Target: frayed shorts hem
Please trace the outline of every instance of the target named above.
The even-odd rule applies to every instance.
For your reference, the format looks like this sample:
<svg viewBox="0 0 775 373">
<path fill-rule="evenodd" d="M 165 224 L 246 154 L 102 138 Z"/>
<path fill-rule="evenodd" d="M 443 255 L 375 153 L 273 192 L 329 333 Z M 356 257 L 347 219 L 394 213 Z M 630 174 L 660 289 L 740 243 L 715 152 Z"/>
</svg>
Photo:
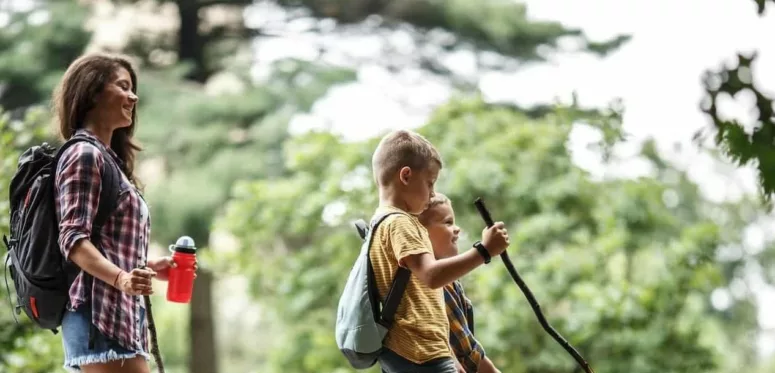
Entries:
<svg viewBox="0 0 775 373">
<path fill-rule="evenodd" d="M 122 360 L 132 359 L 139 356 L 144 358 L 147 361 L 151 360 L 148 354 L 143 352 L 119 353 L 112 349 L 107 351 L 97 353 L 66 360 L 63 367 L 69 372 L 81 372 L 80 366 L 92 364 L 102 364 Z"/>
<path fill-rule="evenodd" d="M 129 360 L 142 356 L 146 361 L 150 360 L 147 351 L 139 347 L 127 348 L 106 336 L 94 327 L 93 345 L 89 346 L 89 342 L 93 326 L 91 322 L 91 312 L 89 307 L 80 307 L 76 311 L 67 311 L 62 321 L 62 335 L 64 355 L 64 368 L 70 372 L 82 372 L 81 365 L 102 364 L 119 361 L 122 365 L 125 360 Z M 140 322 L 144 324 L 144 313 L 141 308 Z"/>
</svg>

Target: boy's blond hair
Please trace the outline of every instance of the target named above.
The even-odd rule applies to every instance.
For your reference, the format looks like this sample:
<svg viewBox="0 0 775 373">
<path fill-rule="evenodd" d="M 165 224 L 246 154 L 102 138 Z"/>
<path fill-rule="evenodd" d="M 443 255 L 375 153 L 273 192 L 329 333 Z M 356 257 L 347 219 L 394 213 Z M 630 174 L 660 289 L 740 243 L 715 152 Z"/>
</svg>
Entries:
<svg viewBox="0 0 775 373">
<path fill-rule="evenodd" d="M 412 131 L 406 130 L 397 130 L 389 133 L 382 138 L 373 155 L 372 162 L 372 166 L 375 180 L 378 186 L 386 186 L 394 175 L 403 167 L 409 167 L 416 171 L 424 170 L 429 167 L 432 162 L 436 162 L 440 169 L 442 164 L 440 155 L 436 148 L 426 139 L 422 136 Z"/>
<path fill-rule="evenodd" d="M 435 207 L 441 205 L 452 204 L 449 198 L 443 194 L 439 193 L 435 193 L 434 197 L 432 197 L 427 207 L 418 217 L 418 218 L 423 226 L 427 226 L 434 214 L 430 211 Z"/>
</svg>

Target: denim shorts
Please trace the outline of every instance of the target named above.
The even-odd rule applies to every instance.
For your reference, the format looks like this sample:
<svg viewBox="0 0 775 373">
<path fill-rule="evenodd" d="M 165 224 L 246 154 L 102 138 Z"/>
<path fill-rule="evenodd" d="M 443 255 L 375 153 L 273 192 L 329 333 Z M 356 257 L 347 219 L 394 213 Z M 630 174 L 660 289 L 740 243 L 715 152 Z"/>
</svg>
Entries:
<svg viewBox="0 0 775 373">
<path fill-rule="evenodd" d="M 454 361 L 451 357 L 434 359 L 422 364 L 416 364 L 402 357 L 396 353 L 386 348 L 384 348 L 378 360 L 381 367 L 382 373 L 458 373 Z"/>
<path fill-rule="evenodd" d="M 95 332 L 93 348 L 89 350 L 89 334 L 91 326 L 91 309 L 87 306 L 81 306 L 77 310 L 65 312 L 62 323 L 62 334 L 64 354 L 64 368 L 71 372 L 80 372 L 80 365 L 84 365 L 130 359 L 140 356 L 149 361 L 149 356 L 147 352 L 129 350 L 121 346 L 115 341 L 105 336 L 95 328 Z M 145 311 L 141 308 L 140 316 L 141 324 L 145 322 Z"/>
</svg>

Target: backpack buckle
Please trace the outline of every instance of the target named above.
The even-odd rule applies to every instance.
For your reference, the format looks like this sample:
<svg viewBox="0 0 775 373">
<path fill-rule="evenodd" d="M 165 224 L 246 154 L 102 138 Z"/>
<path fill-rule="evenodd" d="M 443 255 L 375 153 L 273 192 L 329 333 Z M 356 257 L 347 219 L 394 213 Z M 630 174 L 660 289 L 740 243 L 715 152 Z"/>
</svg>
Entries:
<svg viewBox="0 0 775 373">
<path fill-rule="evenodd" d="M 360 219 L 353 223 L 361 239 L 364 240 L 366 239 L 369 229 L 368 225 L 367 224 L 364 220 Z"/>
</svg>

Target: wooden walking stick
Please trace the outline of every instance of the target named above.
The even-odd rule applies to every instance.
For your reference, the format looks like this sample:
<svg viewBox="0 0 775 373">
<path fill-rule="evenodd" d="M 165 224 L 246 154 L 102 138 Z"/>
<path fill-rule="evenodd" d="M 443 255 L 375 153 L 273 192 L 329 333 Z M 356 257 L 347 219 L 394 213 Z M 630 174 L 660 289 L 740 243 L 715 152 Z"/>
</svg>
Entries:
<svg viewBox="0 0 775 373">
<path fill-rule="evenodd" d="M 508 271 L 513 279 L 517 284 L 525 296 L 544 330 L 556 340 L 575 360 L 586 373 L 595 373 L 586 361 L 570 343 L 559 334 L 548 322 L 543 314 L 537 301 L 528 287 L 516 270 L 508 255 L 507 251 L 503 251 L 501 255 L 502 260 Z M 488 228 L 495 224 L 481 198 L 477 198 L 474 203 L 481 216 L 485 222 Z"/>
</svg>

